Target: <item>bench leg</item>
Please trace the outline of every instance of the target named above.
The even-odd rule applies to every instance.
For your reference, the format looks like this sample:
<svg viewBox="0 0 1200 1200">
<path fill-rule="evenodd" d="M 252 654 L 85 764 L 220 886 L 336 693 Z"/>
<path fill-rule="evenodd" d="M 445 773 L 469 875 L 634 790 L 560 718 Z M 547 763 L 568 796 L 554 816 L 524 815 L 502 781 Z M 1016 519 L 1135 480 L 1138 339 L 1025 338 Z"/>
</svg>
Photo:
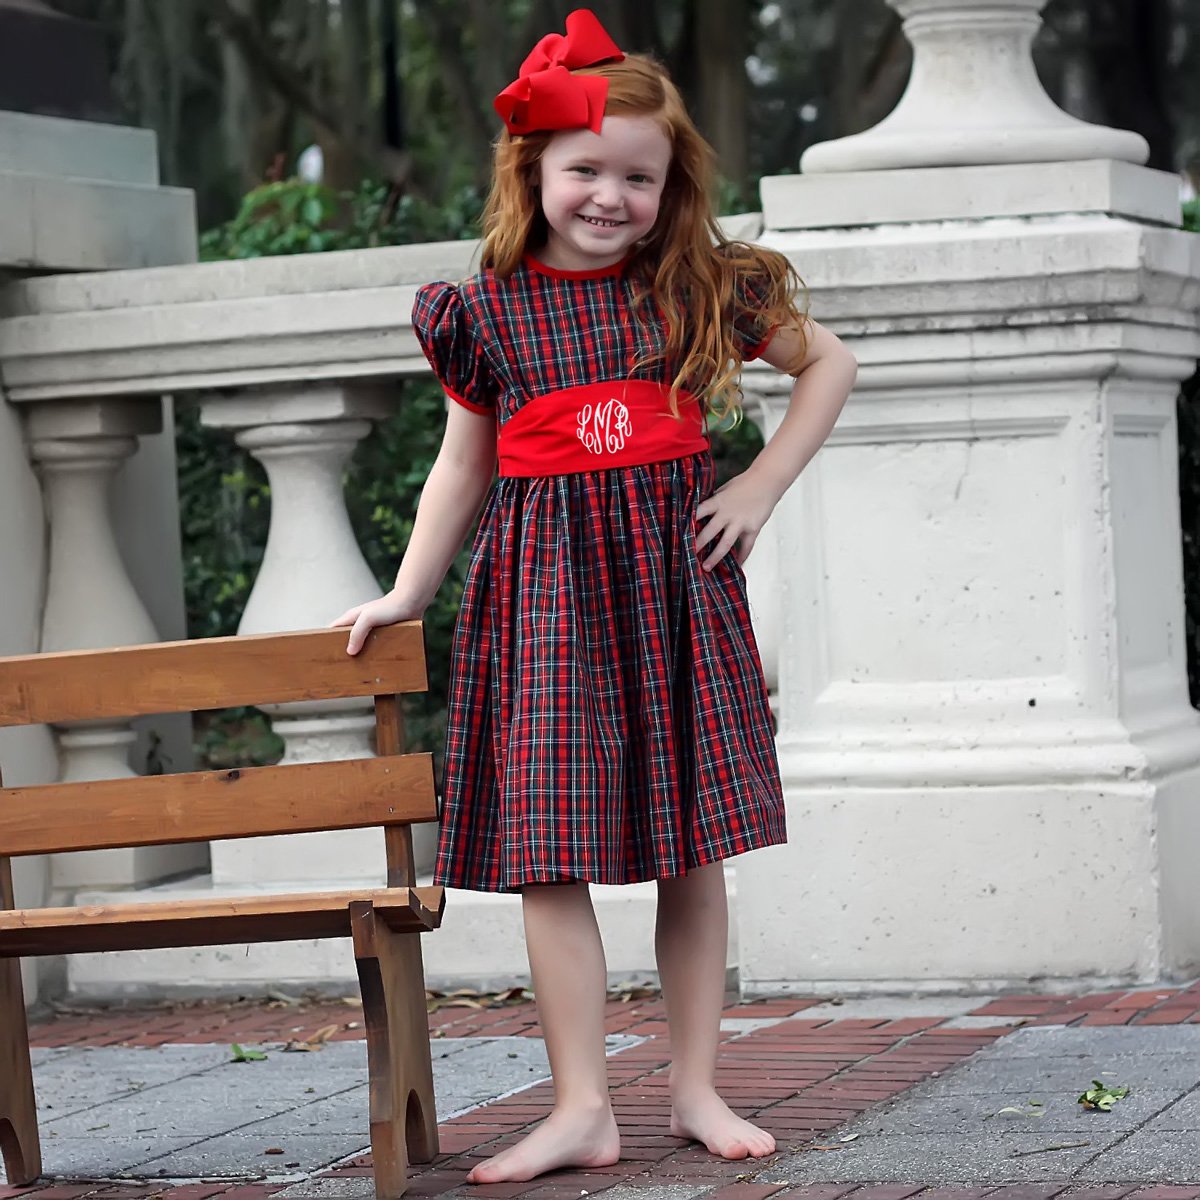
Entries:
<svg viewBox="0 0 1200 1200">
<path fill-rule="evenodd" d="M 0 1148 L 10 1186 L 33 1183 L 41 1174 L 41 1157 L 25 1010 L 19 960 L 3 958 L 0 962 Z"/>
<path fill-rule="evenodd" d="M 396 933 L 378 919 L 370 902 L 356 902 L 350 905 L 354 947 L 363 1000 L 368 1049 L 370 1128 L 377 1200 L 395 1200 L 406 1190 L 408 1162 L 429 1162 L 438 1154 L 438 1139 L 420 933 Z"/>
</svg>

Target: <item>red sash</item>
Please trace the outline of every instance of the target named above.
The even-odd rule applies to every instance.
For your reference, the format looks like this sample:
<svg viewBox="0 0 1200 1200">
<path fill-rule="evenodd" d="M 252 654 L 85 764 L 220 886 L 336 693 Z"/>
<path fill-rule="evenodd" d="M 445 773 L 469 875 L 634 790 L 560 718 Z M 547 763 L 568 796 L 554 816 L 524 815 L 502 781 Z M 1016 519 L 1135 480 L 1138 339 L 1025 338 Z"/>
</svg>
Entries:
<svg viewBox="0 0 1200 1200">
<path fill-rule="evenodd" d="M 499 473 L 503 476 L 545 476 L 601 470 L 660 462 L 695 454 L 708 448 L 708 439 L 698 401 L 686 393 L 679 393 L 679 418 L 670 413 L 668 385 L 644 380 L 622 380 L 573 387 L 533 398 L 500 428 L 498 443 Z"/>
</svg>

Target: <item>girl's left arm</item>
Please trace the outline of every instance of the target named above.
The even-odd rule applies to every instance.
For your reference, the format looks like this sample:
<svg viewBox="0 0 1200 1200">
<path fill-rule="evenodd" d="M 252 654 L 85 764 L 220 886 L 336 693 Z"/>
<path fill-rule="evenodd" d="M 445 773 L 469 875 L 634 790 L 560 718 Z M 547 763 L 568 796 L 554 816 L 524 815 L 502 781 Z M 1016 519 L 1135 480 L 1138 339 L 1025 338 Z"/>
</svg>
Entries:
<svg viewBox="0 0 1200 1200">
<path fill-rule="evenodd" d="M 697 507 L 697 517 L 706 523 L 697 537 L 697 551 L 709 549 L 702 564 L 709 571 L 732 549 L 739 564 L 746 560 L 760 531 L 779 501 L 829 435 L 849 395 L 857 374 L 857 363 L 852 353 L 837 337 L 815 322 L 807 321 L 804 333 L 794 328 L 778 329 L 761 356 L 766 363 L 785 371 L 805 345 L 805 355 L 798 370 L 786 414 L 774 434 L 747 470 L 727 482 Z"/>
</svg>

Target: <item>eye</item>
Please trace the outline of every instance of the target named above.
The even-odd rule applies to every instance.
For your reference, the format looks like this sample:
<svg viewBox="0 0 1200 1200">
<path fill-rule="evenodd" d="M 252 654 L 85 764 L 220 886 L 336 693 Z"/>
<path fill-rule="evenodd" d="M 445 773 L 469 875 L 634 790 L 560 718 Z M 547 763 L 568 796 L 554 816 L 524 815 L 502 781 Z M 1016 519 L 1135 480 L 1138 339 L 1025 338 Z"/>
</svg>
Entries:
<svg viewBox="0 0 1200 1200">
<path fill-rule="evenodd" d="M 578 165 L 569 169 L 572 171 L 586 175 L 595 175 L 595 170 L 591 166 Z"/>
<path fill-rule="evenodd" d="M 641 184 L 648 184 L 652 182 L 651 177 L 644 174 L 633 174 L 628 177 L 630 181 Z"/>
</svg>

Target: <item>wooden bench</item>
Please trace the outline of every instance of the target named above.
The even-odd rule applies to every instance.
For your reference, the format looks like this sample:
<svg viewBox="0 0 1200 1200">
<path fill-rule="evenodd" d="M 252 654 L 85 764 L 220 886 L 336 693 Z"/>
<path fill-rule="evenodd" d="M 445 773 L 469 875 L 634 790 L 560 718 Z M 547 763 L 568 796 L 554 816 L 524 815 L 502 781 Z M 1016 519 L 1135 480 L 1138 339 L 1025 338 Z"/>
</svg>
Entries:
<svg viewBox="0 0 1200 1200">
<path fill-rule="evenodd" d="M 23 787 L 0 787 L 0 1145 L 10 1184 L 29 1184 L 42 1173 L 20 962 L 26 956 L 350 936 L 364 1003 L 369 1073 L 369 1125 L 378 1197 L 395 1198 L 405 1191 L 408 1163 L 431 1161 L 438 1148 L 420 933 L 439 926 L 445 896 L 441 887 L 416 887 L 410 823 L 437 818 L 431 756 L 403 753 L 399 694 L 426 690 L 422 625 L 411 622 L 375 631 L 358 657 L 346 655 L 346 629 L 216 639 L 0 659 L 0 726 L 71 722 L 278 702 L 374 697 L 377 758 Z M 221 899 L 37 909 L 15 908 L 10 858 L 21 856 L 363 827 L 382 826 L 386 857 L 386 887 Z"/>
</svg>

